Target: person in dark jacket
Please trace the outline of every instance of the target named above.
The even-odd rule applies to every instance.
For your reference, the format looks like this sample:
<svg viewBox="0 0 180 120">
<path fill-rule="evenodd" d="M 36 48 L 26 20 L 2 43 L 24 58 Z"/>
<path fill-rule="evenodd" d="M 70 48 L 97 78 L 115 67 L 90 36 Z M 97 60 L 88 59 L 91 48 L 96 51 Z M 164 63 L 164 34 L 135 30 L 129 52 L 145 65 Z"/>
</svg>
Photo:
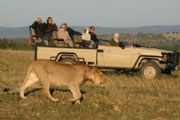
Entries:
<svg viewBox="0 0 180 120">
<path fill-rule="evenodd" d="M 42 37 L 44 34 L 45 25 L 42 19 L 43 18 L 38 18 L 37 21 L 34 22 L 31 26 L 34 30 L 36 35 L 40 37 Z"/>
<path fill-rule="evenodd" d="M 73 39 L 73 36 L 76 35 L 83 35 L 79 32 L 74 30 L 67 25 L 67 23 L 63 23 L 66 25 L 66 29 L 72 39 Z"/>
<path fill-rule="evenodd" d="M 54 22 L 54 21 L 52 17 L 48 17 L 47 19 L 47 23 L 45 25 L 45 33 L 46 37 L 51 37 L 53 31 L 57 31 L 57 26 Z"/>
<path fill-rule="evenodd" d="M 47 23 L 45 25 L 45 39 L 47 39 L 48 45 L 52 46 L 53 44 L 52 35 L 54 31 L 57 31 L 57 26 L 54 22 L 53 18 L 52 17 L 48 17 L 47 19 Z"/>
<path fill-rule="evenodd" d="M 97 35 L 95 33 L 95 27 L 93 26 L 92 25 L 89 29 L 89 34 L 90 32 L 91 39 L 94 43 L 95 48 L 97 48 L 99 40 L 97 39 Z"/>
</svg>

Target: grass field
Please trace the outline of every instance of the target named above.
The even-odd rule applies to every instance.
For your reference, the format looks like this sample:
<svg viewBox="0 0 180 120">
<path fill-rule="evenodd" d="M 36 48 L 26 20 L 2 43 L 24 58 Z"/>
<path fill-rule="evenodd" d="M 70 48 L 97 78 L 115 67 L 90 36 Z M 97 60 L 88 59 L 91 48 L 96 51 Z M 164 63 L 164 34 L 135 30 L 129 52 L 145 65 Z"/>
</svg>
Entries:
<svg viewBox="0 0 180 120">
<path fill-rule="evenodd" d="M 71 97 L 71 93 L 65 88 L 58 88 L 52 95 L 60 99 L 60 101 L 56 103 L 51 102 L 43 95 L 42 90 L 33 91 L 33 88 L 27 89 L 28 99 L 24 100 L 20 99 L 18 95 L 14 95 L 3 92 L 4 87 L 11 88 L 17 88 L 21 84 L 25 77 L 28 65 L 33 61 L 33 51 L 20 51 L 4 50 L 0 50 L 0 119 L 5 120 L 70 120 L 68 119 L 77 120 L 180 120 L 180 71 L 174 72 L 172 76 L 163 76 L 161 80 L 142 80 L 135 76 L 129 75 L 118 75 L 110 73 L 105 75 L 106 81 L 107 81 L 105 87 L 99 87 L 93 86 L 90 82 L 82 86 L 83 98 L 84 98 L 81 105 L 76 105 L 72 104 L 67 100 Z"/>
</svg>

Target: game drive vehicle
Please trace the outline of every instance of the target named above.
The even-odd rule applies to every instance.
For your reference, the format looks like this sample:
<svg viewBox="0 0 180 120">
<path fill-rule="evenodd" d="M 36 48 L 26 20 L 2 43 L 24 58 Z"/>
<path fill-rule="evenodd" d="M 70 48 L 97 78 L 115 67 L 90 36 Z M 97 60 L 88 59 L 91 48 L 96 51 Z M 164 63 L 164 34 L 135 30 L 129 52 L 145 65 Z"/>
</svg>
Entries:
<svg viewBox="0 0 180 120">
<path fill-rule="evenodd" d="M 132 45 L 128 45 L 120 44 L 120 46 L 115 46 L 103 45 L 99 44 L 97 48 L 90 49 L 88 48 L 74 48 L 58 47 L 54 47 L 36 46 L 35 49 L 35 60 L 39 59 L 50 60 L 54 60 L 60 62 L 71 64 L 85 64 L 91 66 L 95 66 L 101 69 L 107 69 L 126 70 L 130 70 L 136 72 L 138 72 L 141 77 L 141 78 L 148 79 L 158 79 L 161 75 L 163 73 L 170 74 L 172 69 L 173 70 L 178 69 L 179 61 L 179 54 L 180 53 L 163 50 L 153 48 L 149 48 Z"/>
</svg>

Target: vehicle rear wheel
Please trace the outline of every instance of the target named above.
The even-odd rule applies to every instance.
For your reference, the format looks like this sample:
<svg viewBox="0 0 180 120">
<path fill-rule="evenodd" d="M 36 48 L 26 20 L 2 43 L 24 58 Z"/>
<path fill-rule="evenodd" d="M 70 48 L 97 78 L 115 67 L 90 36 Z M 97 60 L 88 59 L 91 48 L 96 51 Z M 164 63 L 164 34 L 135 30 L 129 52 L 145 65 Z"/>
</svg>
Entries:
<svg viewBox="0 0 180 120">
<path fill-rule="evenodd" d="M 147 80 L 155 79 L 159 79 L 161 76 L 161 70 L 157 64 L 153 62 L 149 62 L 145 64 L 140 68 L 140 69 L 139 73 L 141 78 L 144 79 L 149 79 Z"/>
<path fill-rule="evenodd" d="M 70 65 L 78 63 L 75 61 L 77 60 L 71 59 L 65 58 L 67 59 L 61 59 L 60 62 L 66 64 L 70 64 Z"/>
</svg>

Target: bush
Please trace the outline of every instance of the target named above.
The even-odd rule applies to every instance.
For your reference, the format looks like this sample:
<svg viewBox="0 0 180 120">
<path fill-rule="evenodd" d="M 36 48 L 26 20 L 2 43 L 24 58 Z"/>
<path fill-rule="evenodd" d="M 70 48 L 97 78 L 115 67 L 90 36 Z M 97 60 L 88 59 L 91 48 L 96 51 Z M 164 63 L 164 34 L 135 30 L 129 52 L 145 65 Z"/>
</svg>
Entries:
<svg viewBox="0 0 180 120">
<path fill-rule="evenodd" d="M 168 50 L 173 51 L 179 51 L 180 53 L 180 45 L 172 45 L 168 46 L 161 46 L 160 49 Z"/>
<path fill-rule="evenodd" d="M 13 40 L 9 40 L 5 39 L 1 40 L 0 38 L 0 49 L 5 49 L 20 50 L 33 50 L 33 46 L 27 45 L 29 44 L 24 41 L 19 42 L 16 40 L 17 41 Z"/>
</svg>

